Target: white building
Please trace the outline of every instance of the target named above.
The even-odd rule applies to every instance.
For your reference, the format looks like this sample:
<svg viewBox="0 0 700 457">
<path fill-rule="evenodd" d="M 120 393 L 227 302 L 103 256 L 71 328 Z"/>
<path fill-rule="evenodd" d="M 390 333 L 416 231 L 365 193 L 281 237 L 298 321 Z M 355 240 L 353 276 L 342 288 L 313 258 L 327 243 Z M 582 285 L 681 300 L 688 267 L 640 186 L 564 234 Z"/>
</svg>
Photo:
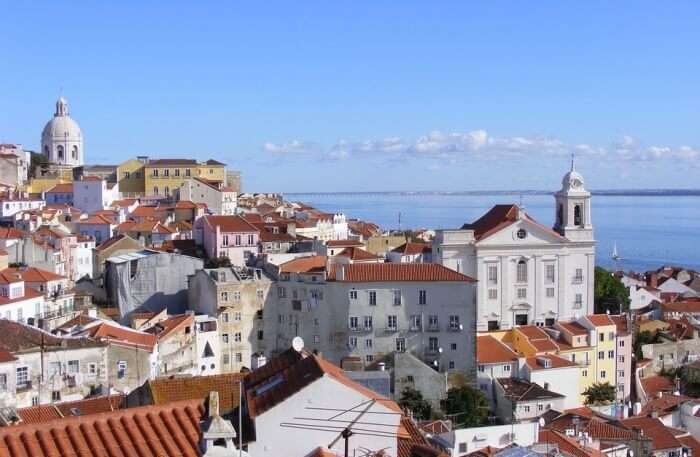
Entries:
<svg viewBox="0 0 700 457">
<path fill-rule="evenodd" d="M 42 133 L 41 146 L 43 153 L 48 157 L 49 163 L 59 165 L 65 165 L 75 167 L 83 165 L 84 161 L 83 139 L 81 130 L 77 123 L 69 116 L 68 105 L 67 101 L 61 96 L 56 103 L 56 110 L 54 116 L 45 126 Z"/>
<path fill-rule="evenodd" d="M 17 144 L 0 144 L 0 183 L 16 188 L 26 182 L 28 178 L 28 173 L 30 162 L 30 152 L 23 149 L 21 145 Z"/>
<path fill-rule="evenodd" d="M 439 436 L 446 439 L 452 446 L 451 456 L 463 456 L 488 446 L 495 448 L 503 448 L 513 443 L 517 443 L 520 446 L 526 447 L 538 442 L 539 432 L 539 426 L 537 422 L 522 423 L 509 425 L 502 425 L 456 429 L 448 433 Z"/>
<path fill-rule="evenodd" d="M 591 221 L 590 193 L 585 190 L 582 176 L 572 166 L 572 170 L 563 177 L 561 190 L 555 194 L 555 208 L 556 218 L 554 229 L 550 229 L 531 218 L 522 207 L 515 205 L 497 205 L 474 223 L 466 224 L 459 230 L 442 230 L 437 232 L 433 245 L 433 261 L 478 279 L 477 306 L 478 330 L 508 329 L 514 325 L 551 325 L 557 320 L 572 320 L 580 316 L 593 313 L 593 288 L 595 257 L 595 243 Z"/>
<path fill-rule="evenodd" d="M 196 203 L 205 203 L 213 215 L 235 215 L 237 206 L 237 194 L 231 187 L 218 187 L 210 182 L 200 178 L 195 177 L 184 180 L 179 190 L 179 199 Z"/>
<path fill-rule="evenodd" d="M 118 199 L 119 195 L 118 187 L 118 183 L 107 183 L 107 181 L 97 176 L 84 176 L 81 180 L 73 182 L 73 206 L 86 213 L 93 213 L 108 208 L 113 201 Z"/>
<path fill-rule="evenodd" d="M 112 237 L 117 225 L 111 220 L 99 214 L 87 217 L 75 221 L 75 228 L 76 232 L 83 236 L 89 236 L 94 238 L 96 243 L 100 243 Z"/>
<path fill-rule="evenodd" d="M 0 219 L 7 221 L 12 221 L 18 213 L 23 211 L 40 209 L 45 206 L 46 202 L 42 199 L 29 198 L 28 196 L 16 193 L 4 194 L 0 200 Z"/>
<path fill-rule="evenodd" d="M 642 286 L 634 285 L 629 286 L 630 309 L 633 310 L 641 309 L 656 301 L 661 301 L 661 290 L 645 285 Z"/>
<path fill-rule="evenodd" d="M 288 347 L 293 337 L 302 336 L 310 349 L 316 350 L 338 365 L 345 356 L 360 357 L 367 366 L 392 352 L 409 352 L 441 371 L 458 370 L 471 375 L 475 365 L 475 327 L 474 282 L 472 278 L 435 264 L 403 264 L 381 263 L 334 264 L 327 267 L 324 255 L 297 259 L 279 266 L 277 294 L 277 311 L 266 311 L 266 315 L 277 322 L 277 331 L 273 341 L 278 347 Z"/>
</svg>

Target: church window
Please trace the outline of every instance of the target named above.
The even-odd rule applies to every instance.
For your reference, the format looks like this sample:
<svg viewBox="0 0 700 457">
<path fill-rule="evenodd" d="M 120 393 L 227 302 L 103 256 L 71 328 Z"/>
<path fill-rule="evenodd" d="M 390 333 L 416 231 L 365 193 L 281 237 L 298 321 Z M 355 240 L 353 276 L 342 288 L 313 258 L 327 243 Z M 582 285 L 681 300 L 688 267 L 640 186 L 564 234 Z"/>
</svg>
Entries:
<svg viewBox="0 0 700 457">
<path fill-rule="evenodd" d="M 527 295 L 527 289 L 525 288 L 518 288 L 517 291 L 517 298 L 520 299 L 526 299 Z"/>
<path fill-rule="evenodd" d="M 78 150 L 77 146 L 74 145 L 72 148 L 71 154 L 73 159 L 77 160 L 78 156 Z"/>
<path fill-rule="evenodd" d="M 174 175 L 177 177 L 181 176 L 180 175 L 180 169 L 175 169 L 174 171 Z"/>
<path fill-rule="evenodd" d="M 496 289 L 489 289 L 488 292 L 488 297 L 490 300 L 494 300 L 498 298 L 498 290 Z"/>
<path fill-rule="evenodd" d="M 546 288 L 546 297 L 551 298 L 553 298 L 555 294 L 555 289 L 552 287 L 548 288 Z"/>
<path fill-rule="evenodd" d="M 523 229 L 521 229 L 517 231 L 517 237 L 520 239 L 525 239 L 527 236 L 527 232 Z"/>
<path fill-rule="evenodd" d="M 164 188 L 164 195 L 169 196 L 170 194 L 170 190 L 168 186 L 167 186 L 165 187 Z"/>
<path fill-rule="evenodd" d="M 59 160 L 63 160 L 64 158 L 64 150 L 63 146 L 59 145 L 58 147 L 57 145 L 57 155 Z"/>
<path fill-rule="evenodd" d="M 582 294 L 578 293 L 574 295 L 576 296 L 575 297 L 574 306 L 575 308 L 579 308 L 582 307 Z M 602 337 L 602 334 L 601 335 Z"/>
<path fill-rule="evenodd" d="M 560 226 L 563 224 L 563 204 L 560 203 L 558 206 L 557 211 L 557 225 Z"/>
<path fill-rule="evenodd" d="M 527 264 L 525 260 L 520 260 L 517 265 L 516 278 L 518 283 L 528 282 Z"/>
<path fill-rule="evenodd" d="M 574 225 L 579 226 L 583 226 L 582 221 L 582 210 L 580 205 L 575 205 L 574 210 Z"/>
<path fill-rule="evenodd" d="M 549 264 L 545 266 L 545 278 L 547 283 L 551 284 L 555 282 L 555 267 L 553 264 Z"/>
<path fill-rule="evenodd" d="M 159 193 L 159 191 L 158 186 L 154 186 L 153 191 L 154 195 L 158 195 Z"/>
<path fill-rule="evenodd" d="M 497 266 L 488 266 L 488 283 L 493 285 L 498 284 L 498 270 Z"/>
<path fill-rule="evenodd" d="M 578 267 L 575 271 L 574 282 L 577 283 L 582 283 L 583 281 L 583 269 L 579 268 Z"/>
<path fill-rule="evenodd" d="M 186 170 L 185 168 L 185 176 L 187 177 L 191 176 L 191 171 L 188 167 Z"/>
<path fill-rule="evenodd" d="M 158 169 L 153 169 L 152 176 L 154 177 L 158 177 L 159 174 Z"/>
<path fill-rule="evenodd" d="M 168 177 L 169 175 L 169 171 L 171 170 L 167 169 L 164 169 L 163 174 L 164 177 Z"/>
</svg>

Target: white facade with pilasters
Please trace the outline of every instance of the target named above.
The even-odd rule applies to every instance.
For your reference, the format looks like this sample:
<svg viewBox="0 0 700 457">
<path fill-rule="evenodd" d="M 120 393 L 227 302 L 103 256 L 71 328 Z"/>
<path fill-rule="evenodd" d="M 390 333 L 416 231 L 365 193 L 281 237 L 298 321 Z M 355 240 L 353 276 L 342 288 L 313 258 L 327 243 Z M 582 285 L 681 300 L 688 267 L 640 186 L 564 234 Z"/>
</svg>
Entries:
<svg viewBox="0 0 700 457">
<path fill-rule="evenodd" d="M 583 177 L 574 170 L 572 164 L 572 170 L 564 176 L 561 190 L 555 194 L 556 223 L 552 230 L 530 218 L 522 208 L 515 205 L 494 207 L 487 216 L 458 230 L 444 230 L 437 233 L 433 246 L 434 261 L 477 279 L 477 329 L 481 331 L 510 328 L 515 325 L 551 325 L 558 320 L 571 320 L 594 312 L 594 291 L 595 243 L 591 221 L 590 193 L 583 188 Z"/>
</svg>

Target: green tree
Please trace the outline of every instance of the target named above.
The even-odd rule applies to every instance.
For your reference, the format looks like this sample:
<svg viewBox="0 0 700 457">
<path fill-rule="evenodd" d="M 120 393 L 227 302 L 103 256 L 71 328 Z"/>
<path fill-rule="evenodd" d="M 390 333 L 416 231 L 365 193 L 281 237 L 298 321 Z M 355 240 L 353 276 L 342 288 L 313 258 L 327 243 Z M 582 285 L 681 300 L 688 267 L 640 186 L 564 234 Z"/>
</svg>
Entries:
<svg viewBox="0 0 700 457">
<path fill-rule="evenodd" d="M 634 337 L 633 347 L 636 360 L 639 360 L 643 358 L 642 350 L 642 346 L 646 344 L 651 344 L 657 342 L 657 335 L 647 330 L 636 333 Z"/>
<path fill-rule="evenodd" d="M 421 392 L 411 387 L 406 387 L 403 391 L 399 400 L 398 403 L 401 408 L 410 410 L 416 418 L 425 419 L 430 419 L 432 407 L 429 402 L 424 399 Z"/>
<path fill-rule="evenodd" d="M 461 428 L 478 426 L 486 423 L 488 415 L 488 403 L 486 398 L 481 391 L 468 386 L 450 388 L 444 403 L 447 416 L 451 416 L 456 426 Z"/>
<path fill-rule="evenodd" d="M 628 290 L 621 281 L 604 268 L 596 267 L 594 277 L 594 296 L 595 312 L 601 314 L 608 312 L 615 314 L 628 311 L 630 302 Z"/>
<path fill-rule="evenodd" d="M 615 400 L 616 392 L 614 386 L 607 382 L 605 383 L 595 383 L 586 389 L 583 394 L 586 398 L 585 403 L 587 405 L 603 405 L 611 403 Z"/>
<path fill-rule="evenodd" d="M 42 153 L 38 153 L 30 150 L 30 156 L 29 177 L 37 177 L 37 168 L 41 169 L 44 166 L 48 165 L 48 157 Z"/>
<path fill-rule="evenodd" d="M 217 268 L 230 267 L 232 266 L 231 262 L 229 258 L 225 256 L 221 256 L 217 258 L 212 258 L 208 259 L 205 263 L 205 268 Z"/>
</svg>

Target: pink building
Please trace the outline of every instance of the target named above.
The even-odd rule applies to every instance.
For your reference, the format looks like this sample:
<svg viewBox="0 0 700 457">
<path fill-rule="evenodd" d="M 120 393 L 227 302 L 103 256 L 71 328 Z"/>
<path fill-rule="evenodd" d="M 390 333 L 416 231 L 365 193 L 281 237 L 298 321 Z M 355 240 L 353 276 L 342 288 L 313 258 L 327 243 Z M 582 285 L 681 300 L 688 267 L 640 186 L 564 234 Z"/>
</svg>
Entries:
<svg viewBox="0 0 700 457">
<path fill-rule="evenodd" d="M 228 257 L 233 265 L 244 266 L 249 257 L 257 255 L 258 251 L 259 230 L 240 216 L 210 216 L 199 217 L 195 223 L 195 234 L 198 244 L 202 244 L 209 258 L 214 258 L 224 256 Z"/>
</svg>

